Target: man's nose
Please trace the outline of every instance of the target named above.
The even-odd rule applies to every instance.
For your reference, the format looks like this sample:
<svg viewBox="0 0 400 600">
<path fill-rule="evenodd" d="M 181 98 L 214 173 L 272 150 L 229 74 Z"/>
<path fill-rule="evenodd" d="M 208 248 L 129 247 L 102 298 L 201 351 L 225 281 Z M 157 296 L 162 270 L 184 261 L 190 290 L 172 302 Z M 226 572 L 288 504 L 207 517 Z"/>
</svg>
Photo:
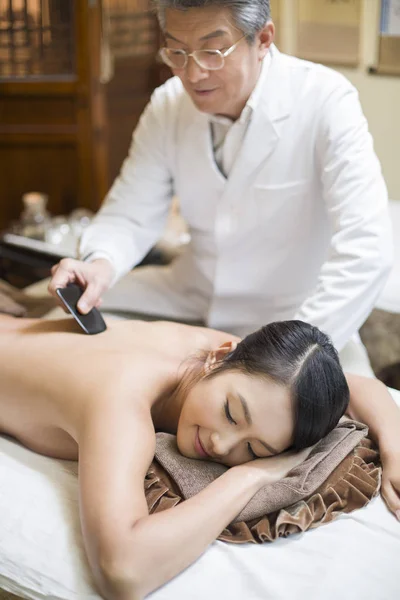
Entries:
<svg viewBox="0 0 400 600">
<path fill-rule="evenodd" d="M 213 454 L 217 457 L 223 457 L 228 455 L 232 450 L 236 444 L 236 440 L 232 436 L 228 435 L 223 435 L 215 432 L 211 435 L 212 449 Z"/>
<path fill-rule="evenodd" d="M 186 72 L 185 74 L 188 81 L 193 84 L 205 79 L 208 78 L 209 74 L 208 70 L 201 68 L 196 62 L 192 56 L 190 56 L 187 63 L 186 68 Z"/>
</svg>

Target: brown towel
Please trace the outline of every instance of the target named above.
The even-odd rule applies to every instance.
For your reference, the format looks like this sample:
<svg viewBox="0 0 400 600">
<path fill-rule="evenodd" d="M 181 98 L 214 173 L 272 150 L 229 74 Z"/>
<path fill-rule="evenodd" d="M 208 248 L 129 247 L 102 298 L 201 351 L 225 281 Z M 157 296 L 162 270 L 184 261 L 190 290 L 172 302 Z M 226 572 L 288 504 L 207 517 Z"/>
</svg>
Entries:
<svg viewBox="0 0 400 600">
<path fill-rule="evenodd" d="M 56 300 L 49 295 L 37 297 L 28 294 L 0 279 L 0 313 L 7 314 L 17 317 L 40 317 L 57 305 Z"/>
<path fill-rule="evenodd" d="M 379 492 L 380 479 L 379 457 L 371 442 L 365 439 L 367 427 L 354 421 L 344 420 L 329 435 L 318 443 L 304 462 L 290 472 L 286 478 L 262 488 L 221 535 L 219 539 L 238 543 L 250 541 L 271 541 L 277 537 L 312 528 L 336 518 L 341 512 L 347 512 L 363 506 Z M 147 475 L 145 483 L 146 496 L 150 512 L 156 512 L 175 505 L 184 499 L 191 498 L 228 468 L 220 464 L 186 458 L 178 452 L 175 436 L 161 433 L 157 435 L 156 455 Z"/>
</svg>

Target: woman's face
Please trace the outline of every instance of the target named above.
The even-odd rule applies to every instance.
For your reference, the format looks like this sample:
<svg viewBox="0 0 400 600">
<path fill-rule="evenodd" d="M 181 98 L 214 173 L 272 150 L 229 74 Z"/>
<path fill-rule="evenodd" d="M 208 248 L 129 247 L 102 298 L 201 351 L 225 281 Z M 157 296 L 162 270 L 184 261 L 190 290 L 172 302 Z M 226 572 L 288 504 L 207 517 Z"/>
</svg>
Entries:
<svg viewBox="0 0 400 600">
<path fill-rule="evenodd" d="M 209 460 L 231 466 L 247 462 L 257 457 L 266 457 L 283 452 L 292 445 L 294 416 L 289 390 L 262 377 L 246 375 L 237 371 L 227 371 L 209 379 L 203 378 L 190 389 L 183 404 L 179 419 L 177 431 L 177 444 L 181 453 L 190 458 Z"/>
</svg>

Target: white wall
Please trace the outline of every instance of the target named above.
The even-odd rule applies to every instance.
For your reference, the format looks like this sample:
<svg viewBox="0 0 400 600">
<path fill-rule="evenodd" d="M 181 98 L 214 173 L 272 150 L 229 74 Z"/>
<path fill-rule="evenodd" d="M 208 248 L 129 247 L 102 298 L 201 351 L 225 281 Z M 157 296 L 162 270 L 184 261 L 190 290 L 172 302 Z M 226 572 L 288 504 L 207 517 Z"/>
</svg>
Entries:
<svg viewBox="0 0 400 600">
<path fill-rule="evenodd" d="M 380 13 L 380 0 L 363 0 L 360 52 L 360 65 L 356 68 L 338 68 L 358 89 L 363 109 L 368 120 L 371 133 L 374 139 L 376 152 L 381 162 L 383 171 L 389 191 L 389 197 L 400 201 L 400 76 L 385 76 L 368 73 L 368 67 L 376 64 Z M 296 22 L 297 0 L 280 0 L 280 49 L 284 52 L 296 54 Z"/>
<path fill-rule="evenodd" d="M 341 71 L 358 89 L 362 106 L 369 123 L 370 130 L 373 136 L 376 152 L 381 162 L 383 171 L 391 199 L 400 200 L 400 77 L 388 77 L 377 75 L 369 75 L 361 70 L 340 69 Z"/>
</svg>

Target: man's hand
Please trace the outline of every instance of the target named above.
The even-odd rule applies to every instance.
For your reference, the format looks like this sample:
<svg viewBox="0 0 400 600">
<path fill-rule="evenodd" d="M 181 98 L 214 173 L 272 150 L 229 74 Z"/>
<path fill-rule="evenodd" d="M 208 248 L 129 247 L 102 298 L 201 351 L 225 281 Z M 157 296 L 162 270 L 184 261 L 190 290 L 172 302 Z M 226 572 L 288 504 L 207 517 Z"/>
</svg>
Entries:
<svg viewBox="0 0 400 600">
<path fill-rule="evenodd" d="M 396 516 L 400 521 L 400 443 L 399 447 L 390 451 L 385 452 L 381 457 L 383 470 L 382 475 L 382 481 L 381 494 L 388 507 Z"/>
<path fill-rule="evenodd" d="M 48 289 L 49 293 L 58 298 L 56 294 L 56 288 L 66 287 L 68 283 L 76 283 L 85 291 L 78 303 L 78 309 L 82 314 L 86 314 L 94 307 L 99 307 L 101 303 L 101 295 L 109 288 L 114 276 L 114 271 L 113 267 L 109 261 L 105 259 L 97 259 L 90 263 L 85 262 L 73 259 L 65 258 L 51 268 L 52 278 L 49 284 Z"/>
</svg>

